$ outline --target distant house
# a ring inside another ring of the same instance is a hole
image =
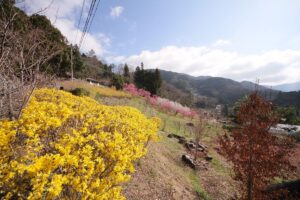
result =
[[[100,81],[90,78],[86,78],[86,82],[87,80],[91,85],[95,85],[94,84],[99,86],[101,83]]]

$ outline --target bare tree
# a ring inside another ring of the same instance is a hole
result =
[[[1,12],[0,17],[0,117],[7,117],[11,119],[19,117],[22,109],[26,104],[33,90],[38,86],[45,82],[45,77],[41,72],[41,67],[48,68],[48,61],[54,56],[61,52],[62,50],[59,46],[54,43],[49,43],[44,31],[36,28],[28,28],[28,30],[24,30],[16,28],[15,27],[19,13],[12,3],[8,3],[0,2],[0,8]],[[26,27],[27,23],[22,26]]]
[[[196,145],[194,157],[195,162],[196,161],[198,156],[198,152],[199,152],[198,146],[203,136],[203,135],[205,128],[205,122],[204,117],[203,119],[200,115],[199,117],[196,124],[194,128],[194,137]]]

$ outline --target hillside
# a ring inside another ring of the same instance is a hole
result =
[[[277,98],[273,101],[278,105],[285,106],[293,106],[297,108],[299,113],[300,109],[300,91],[296,92],[296,91],[294,92],[281,92],[279,93]]]
[[[126,64],[108,64],[98,58],[93,50],[83,54],[82,47],[71,44],[51,22],[46,16],[35,14],[30,16],[15,6],[15,1],[0,1],[0,40],[0,148],[0,199],[51,199],[149,200],[229,200],[242,198],[254,170],[257,174],[251,180],[260,187],[251,189],[262,194],[269,185],[300,178],[299,143],[299,134],[296,129],[292,136],[296,145],[289,143],[281,149],[275,142],[284,144],[285,134],[277,136],[269,133],[269,127],[274,127],[277,117],[273,111],[273,104],[255,94],[239,104],[238,120],[234,120],[215,111],[216,104],[225,104],[224,109],[232,106],[240,99],[249,94],[256,88],[262,96],[274,101],[276,105],[295,106],[300,112],[300,92],[281,92],[246,81],[240,82],[221,77],[201,76],[196,77],[171,71],[144,69],[143,61],[133,73]],[[295,166],[296,171],[281,171],[289,161]],[[84,4],[90,2],[93,11],[96,1],[83,2],[81,13],[85,11]],[[242,171],[237,171],[237,164],[243,164]],[[87,17],[93,19],[95,14],[92,10]],[[84,34],[91,33],[87,22],[88,28]],[[264,173],[269,171],[271,174],[265,177]],[[291,155],[286,148],[292,148]]]
[[[146,156],[135,163],[136,172],[132,176],[130,181],[126,183],[122,192],[129,200],[136,200],[140,199],[149,200],[157,199],[166,200],[179,200],[183,199],[188,200],[205,199],[203,200],[220,199],[230,199],[239,193],[235,188],[237,184],[230,176],[230,166],[227,162],[224,157],[217,152],[218,146],[217,140],[219,135],[223,133],[221,126],[214,119],[210,119],[205,125],[205,131],[200,142],[208,147],[208,152],[213,158],[212,162],[207,162],[200,155],[201,165],[201,170],[193,170],[182,162],[181,155],[189,153],[186,147],[178,142],[175,138],[168,137],[170,133],[185,137],[188,140],[193,140],[193,135],[192,128],[187,124],[196,122],[195,120],[166,112],[164,112],[150,105],[142,98],[124,96],[124,93],[117,91],[113,92],[110,88],[104,87],[93,86],[82,81],[66,81],[62,82],[57,82],[57,86],[63,86],[67,90],[77,87],[84,88],[89,92],[89,96],[106,105],[115,106],[124,105],[137,108],[149,117],[155,116],[160,118],[163,123],[159,132],[159,140],[148,144],[148,152]],[[95,95],[96,91],[103,95]]]
[[[177,138],[170,138],[168,134],[175,134],[179,136],[184,137],[188,140],[193,140],[194,136],[191,127],[187,124],[196,122],[188,118],[162,111],[150,105],[142,98],[124,96],[124,93],[117,91],[113,92],[110,88],[95,86],[76,81],[67,81],[63,83],[59,82],[58,85],[62,85],[67,89],[78,87],[84,88],[90,91],[90,96],[96,98],[96,100],[106,105],[114,106],[123,105],[134,107],[140,110],[149,117],[155,116],[161,118],[163,123],[159,132],[159,141],[148,143],[148,152],[146,156],[135,163],[136,170],[129,182],[125,184],[122,192],[128,199],[133,200],[143,199],[146,200],[158,199],[165,200],[182,200],[180,199],[191,200],[201,199],[210,200],[215,199],[219,200],[236,199],[239,194],[238,189],[238,183],[232,179],[231,165],[226,160],[220,153],[220,149],[218,141],[219,137],[224,131],[221,124],[217,122],[214,118],[209,118],[205,124],[205,129],[200,142],[207,147],[209,154],[213,158],[211,162],[207,162],[201,157],[201,165],[200,169],[195,171],[181,161],[181,155],[189,153],[186,147],[178,142]],[[292,156],[292,163],[297,167],[299,160]],[[295,177],[299,176],[299,167],[297,169]],[[96,91],[104,95],[95,95]],[[293,149],[299,151],[299,145]]]
[[[260,93],[265,96],[269,99],[275,99],[278,92],[263,86],[258,86],[252,82],[246,81],[238,82],[233,80],[220,77],[201,76],[197,77],[192,76],[185,74],[161,70],[161,75],[164,81],[168,83],[173,85],[179,89],[185,91],[189,91],[196,95],[209,97],[217,100],[217,103],[233,105],[236,101],[249,93],[257,88]]]

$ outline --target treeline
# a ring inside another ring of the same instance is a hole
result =
[[[153,95],[157,95],[160,88],[162,84],[162,80],[158,69],[153,70],[153,69],[144,70],[144,65],[145,64],[141,63],[141,66],[137,66],[134,72],[130,72],[130,70],[127,64],[126,64],[122,67],[118,69],[116,73],[112,74],[112,85],[116,87],[116,89],[123,89],[124,84],[134,83],[138,88],[143,89],[148,91]]]
[[[158,89],[161,87],[162,83],[162,81],[159,70],[158,69],[152,70],[146,70],[144,69],[144,65],[145,64],[141,63],[141,66],[136,67],[136,69],[134,73],[134,81],[135,85],[139,88],[142,88],[148,91],[152,94],[156,95],[158,93]]]
[[[23,11],[16,7],[13,0],[8,0],[4,1],[0,1],[0,117],[4,117],[15,118],[19,117],[22,107],[25,106],[30,94],[33,89],[49,82],[53,76],[58,76],[65,75],[67,71],[65,65],[69,62],[68,57],[70,50],[65,38],[58,29],[54,28],[46,17],[35,14],[28,16]],[[74,65],[77,69],[81,67],[80,63],[75,62]],[[80,55],[79,51],[76,52]]]
[[[148,90],[152,94],[156,94],[161,84],[160,74],[158,70],[144,70],[142,66],[134,72],[130,72],[128,65],[120,65],[108,64],[97,59],[94,50],[86,54],[81,54],[78,46],[72,46],[57,28],[52,25],[49,19],[36,13],[29,16],[23,11],[15,6],[15,0],[7,0],[5,1],[0,1],[0,95],[0,117],[17,118],[23,106],[25,106],[34,88],[44,86],[52,83],[55,78],[68,78],[73,77],[82,79],[91,78],[107,86],[114,86],[118,89],[122,89],[125,83],[135,83],[141,88]]]

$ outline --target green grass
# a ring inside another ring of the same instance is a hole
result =
[[[186,125],[189,122],[191,122],[191,119],[185,118],[181,116],[177,115],[176,116],[165,113],[158,110],[150,105],[143,99],[138,97],[129,99],[130,98],[122,98],[100,97],[96,100],[98,100],[103,103],[109,105],[123,105],[130,106],[134,107],[138,109],[147,116],[150,117],[159,117],[162,121],[161,130],[165,132],[172,133],[184,136],[190,138],[192,137],[192,133],[191,128]]]
[[[192,171],[189,176],[189,178],[193,187],[193,188],[197,194],[198,194],[199,198],[206,200],[212,200],[212,199],[208,194],[203,188],[201,185],[198,174],[194,171]]]
[[[227,177],[231,176],[231,170],[223,165],[219,159],[219,155],[214,151],[210,151],[210,154],[213,158],[211,162],[212,166],[217,173],[223,176],[229,176]]]

